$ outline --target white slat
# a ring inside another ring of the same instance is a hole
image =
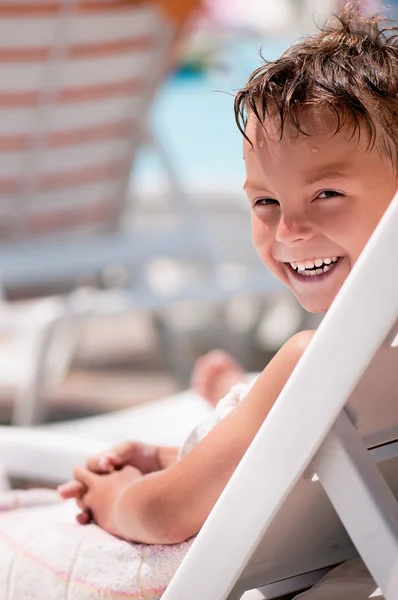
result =
[[[106,99],[101,99],[67,105],[58,105],[51,108],[47,115],[47,132],[64,131],[96,126],[101,126],[121,120],[128,117],[133,119],[139,116],[142,105],[142,98],[138,96],[123,95],[125,96]],[[10,108],[0,108],[0,136],[7,136],[13,134],[28,134],[34,130],[34,108]]]
[[[163,21],[154,7],[137,5],[130,8],[118,9],[113,12],[106,9],[103,14],[96,12],[80,13],[73,19],[68,37],[70,44],[83,44],[112,42],[139,37],[143,35],[156,36],[162,26]],[[57,20],[57,16],[13,16],[1,15],[1,3],[0,6],[0,48],[23,48],[36,47],[40,48],[52,45],[54,41],[55,24]]]
[[[167,25],[163,19],[161,19],[159,13],[154,6],[138,6],[130,9],[118,10],[113,13],[107,11],[105,15],[95,14],[84,14],[75,19],[72,26],[69,38],[71,44],[102,42],[120,40],[137,36],[142,36],[143,32],[148,35],[155,36]]]
[[[87,168],[108,162],[114,162],[124,159],[126,155],[131,147],[131,141],[127,138],[84,144],[75,145],[63,148],[53,148],[43,152],[41,158],[37,171],[37,176],[49,175]],[[1,155],[0,166],[0,178],[17,177],[23,167],[24,161],[24,154],[20,152],[6,152]]]
[[[107,57],[102,57],[86,59],[64,61],[59,67],[63,69],[57,89],[85,87],[92,85],[104,85],[115,84],[131,79],[140,79],[148,81],[148,70],[153,63],[156,47],[150,52],[138,51]],[[46,63],[42,62],[6,64],[0,62],[0,93],[29,92],[40,90],[48,67]]]
[[[54,39],[54,33],[55,21],[53,17],[44,18],[42,17],[13,17],[3,16],[0,11],[0,43],[2,48],[10,48],[43,47],[52,46]]]
[[[38,194],[32,196],[32,200],[29,204],[29,212],[31,213],[35,211],[40,212],[53,210],[59,208],[69,208],[73,209],[86,204],[92,205],[102,198],[115,198],[120,184],[118,180],[117,181],[99,182],[73,187],[73,194],[69,188],[59,189],[49,192],[44,191]],[[0,217],[10,214],[6,207],[13,206],[17,198],[4,195],[0,195]]]

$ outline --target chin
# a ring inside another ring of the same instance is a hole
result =
[[[301,305],[307,312],[314,313],[326,313],[330,307],[332,303],[332,301],[325,299],[303,298],[296,295],[297,299]]]

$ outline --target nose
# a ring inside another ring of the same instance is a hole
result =
[[[276,241],[286,244],[291,244],[300,241],[305,241],[309,239],[313,236],[313,229],[305,217],[305,215],[287,215],[282,213],[279,220],[275,236]]]

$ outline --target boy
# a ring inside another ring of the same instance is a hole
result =
[[[398,130],[396,123],[398,112],[398,49],[378,27],[378,19],[363,19],[358,8],[346,7],[339,19],[339,23],[327,26],[323,32],[291,48],[278,60],[261,67],[252,75],[245,89],[238,93],[235,106],[238,123],[244,137],[244,155],[247,173],[245,186],[253,211],[252,223],[254,244],[266,266],[291,289],[307,310],[316,312],[328,309],[397,189],[397,164]],[[261,405],[260,413],[267,412],[277,397],[270,399],[269,386],[279,389],[286,377],[266,377],[267,370],[277,374],[278,370],[271,367],[264,372],[243,404]],[[281,351],[288,358],[285,375],[291,370],[311,335],[307,332],[304,336],[295,337],[295,352]],[[254,389],[268,388],[269,407],[265,411],[263,393],[255,394]],[[252,396],[263,397],[257,401],[249,402]],[[284,363],[277,356],[273,363]],[[245,445],[251,442],[248,434]]]
[[[319,34],[292,47],[277,61],[263,65],[252,74],[247,85],[236,97],[235,110],[238,124],[244,136],[244,156],[247,174],[245,187],[252,209],[253,242],[265,265],[294,292],[302,305],[309,311],[327,311],[397,189],[398,109],[398,48],[394,40],[395,28],[381,30],[378,19],[364,19],[358,7],[344,8],[339,18],[329,23]],[[74,480],[62,488],[62,497],[75,497],[82,511],[78,521],[85,523],[93,516],[102,529],[126,539],[151,544],[177,544],[198,532],[289,377],[312,336],[312,332],[303,332],[287,342],[249,390],[235,394],[236,405],[209,434],[178,461],[176,451],[145,448],[129,442],[107,454],[89,459],[87,467],[77,467]]]

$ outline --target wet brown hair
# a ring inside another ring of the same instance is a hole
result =
[[[277,120],[281,139],[287,122],[293,126],[298,134],[309,135],[303,128],[300,118],[305,110],[312,110],[321,115],[326,111],[336,118],[336,133],[346,126],[351,127],[353,136],[365,130],[368,135],[370,149],[376,144],[382,153],[386,153],[396,167],[398,163],[398,24],[378,16],[367,17],[361,13],[359,2],[345,5],[339,14],[329,18],[319,33],[291,46],[280,58],[272,62],[266,62],[252,73],[245,87],[236,94],[234,108],[236,122],[242,134],[251,143],[245,132],[248,115],[252,112],[262,124],[267,117]]]

